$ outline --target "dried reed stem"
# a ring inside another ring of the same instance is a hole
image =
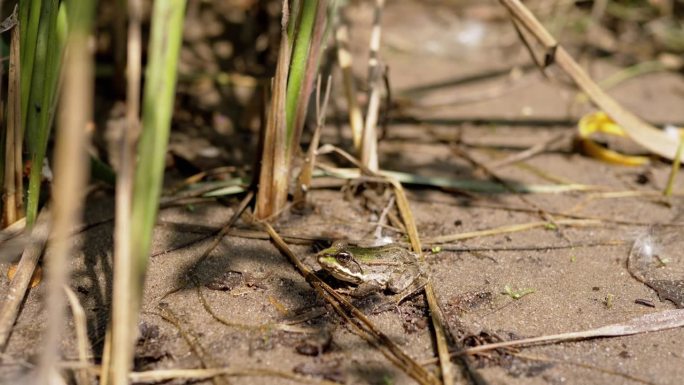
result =
[[[131,216],[133,184],[135,165],[135,146],[139,131],[140,118],[141,48],[142,0],[128,0],[127,79],[126,125],[119,142],[119,168],[116,184],[114,282],[114,291],[112,305],[112,316],[110,328],[111,337],[105,345],[107,362],[103,366],[102,383],[106,385],[110,380],[114,385],[127,381],[128,372],[130,367],[134,341],[137,336],[137,331],[133,326],[131,311],[138,311],[130,309],[131,299],[133,295],[131,282],[134,262],[132,256],[131,235]]]
[[[51,232],[46,259],[46,267],[48,291],[47,310],[50,321],[47,327],[46,340],[39,368],[41,384],[49,383],[51,378],[57,371],[60,347],[65,321],[65,295],[63,289],[68,283],[70,275],[70,258],[75,252],[72,232],[79,224],[83,206],[83,197],[89,173],[89,162],[86,150],[88,141],[87,126],[91,120],[92,110],[94,73],[91,53],[88,48],[89,30],[90,26],[89,19],[88,6],[80,6],[78,25],[71,25],[67,46],[68,53],[65,58],[61,99],[56,140],[55,159],[55,175],[53,187],[53,205],[54,225]],[[74,13],[79,6],[75,6]]]

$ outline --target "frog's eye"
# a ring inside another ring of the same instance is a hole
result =
[[[339,251],[335,256],[336,260],[341,263],[345,264],[350,262],[353,260],[352,256],[349,252],[345,251]]]
[[[361,272],[364,270],[361,266],[358,261],[353,258],[352,254],[346,251],[339,251],[335,256],[335,258],[340,265],[345,267],[351,271],[357,272]]]

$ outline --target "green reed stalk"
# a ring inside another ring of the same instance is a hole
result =
[[[128,328],[134,336],[143,294],[143,288],[149,253],[163,179],[165,158],[174,103],[178,60],[181,43],[186,0],[157,0],[153,4],[150,39],[143,97],[142,133],[138,147],[138,162],[134,180],[131,217],[130,238],[130,270],[114,272],[129,275],[129,322],[123,325],[113,324],[113,328]],[[112,345],[111,368],[118,368],[112,371],[111,384],[128,384],[128,372],[133,362],[133,345],[135,341],[130,339],[130,346]]]
[[[295,29],[296,35],[293,45],[292,58],[290,64],[286,101],[286,114],[287,128],[286,145],[288,149],[293,145],[292,140],[296,131],[294,124],[296,117],[297,105],[300,93],[307,68],[307,61],[316,13],[318,5],[318,0],[303,0],[300,20]],[[293,24],[296,20],[290,20]]]
[[[49,0],[42,3],[40,7],[40,12],[35,43],[35,56],[32,68],[23,68],[22,74],[28,71],[32,71],[30,82],[30,87],[22,83],[22,91],[28,87],[30,93],[25,110],[22,110],[22,115],[26,114],[26,122],[25,131],[27,135],[28,150],[31,162],[31,169],[29,180],[26,217],[28,226],[33,224],[37,216],[40,194],[42,166],[45,156],[50,129],[52,124],[59,80],[59,72],[67,27],[66,12],[63,4],[59,4],[58,0]],[[32,42],[31,35],[27,35],[26,42],[30,53]],[[29,23],[33,22],[34,10],[32,7],[29,12]],[[34,26],[29,25],[29,33]],[[22,92],[22,101],[25,96]]]

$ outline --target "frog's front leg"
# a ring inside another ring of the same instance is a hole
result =
[[[397,269],[392,275],[388,281],[386,286],[388,291],[394,294],[401,293],[414,286],[415,286],[415,282],[421,279],[425,279],[425,274],[419,266],[411,264],[408,264],[401,269]],[[422,288],[423,284],[420,288]]]
[[[373,280],[371,281],[364,282],[358,285],[355,289],[351,291],[350,296],[357,298],[362,298],[374,293],[380,292],[384,289],[383,285]]]

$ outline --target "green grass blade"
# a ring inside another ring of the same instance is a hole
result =
[[[301,81],[294,112],[292,131],[290,138],[291,141],[289,151],[288,158],[291,159],[298,147],[305,122],[309,105],[309,101],[313,90],[314,81],[318,73],[321,55],[324,50],[324,38],[328,20],[329,8],[327,0],[319,0],[318,3],[312,32],[310,38],[308,56],[305,64],[303,80]]]
[[[26,131],[29,154],[31,161],[31,169],[29,180],[26,217],[29,227],[33,224],[37,216],[40,194],[42,165],[44,160],[50,129],[50,124],[52,120],[51,113],[54,113],[53,105],[55,97],[59,74],[58,70],[62,49],[58,45],[57,22],[59,9],[57,0],[49,0],[42,3],[35,47],[35,54],[28,106]],[[28,40],[28,45],[32,42]]]
[[[296,32],[295,27],[297,26],[300,13],[302,0],[293,0],[289,8],[289,12],[288,27],[287,31],[290,44],[293,44],[294,40],[294,36]],[[290,49],[291,51],[292,47],[291,45]]]
[[[137,301],[141,295],[145,272],[163,179],[164,163],[174,103],[178,59],[182,38],[185,0],[157,0],[154,4],[152,19],[152,27],[143,103],[142,133],[138,149],[139,161],[136,173],[132,210],[131,245],[134,264],[133,294]]]
[[[37,39],[39,27],[42,4],[42,0],[21,0],[19,6],[19,18],[21,35],[20,39],[21,65],[22,70],[20,74],[21,92],[21,126],[26,130],[29,102],[30,98],[34,64],[36,55]]]
[[[129,242],[121,242],[116,246],[128,248],[123,252],[119,250],[117,256],[124,258],[117,261],[114,280],[114,318],[122,321],[111,324],[111,333],[105,348],[105,382],[116,384],[128,384],[128,373],[133,363],[133,340],[125,337],[135,335],[142,298],[143,288],[154,226],[159,204],[164,173],[164,164],[174,104],[178,61],[181,44],[186,0],[156,0],[153,5],[151,20],[151,29],[142,106],[142,129],[137,151],[138,161],[135,172],[130,217],[130,227],[124,229],[128,234]],[[119,308],[117,302],[125,305]]]
[[[286,101],[286,112],[287,128],[286,145],[289,150],[291,143],[294,133],[294,124],[296,116],[297,103],[301,89],[306,69],[307,60],[317,6],[319,0],[303,0],[300,23],[296,27],[296,38],[294,44],[294,49],[290,66],[290,72],[288,81]],[[290,19],[290,23],[294,22]]]

